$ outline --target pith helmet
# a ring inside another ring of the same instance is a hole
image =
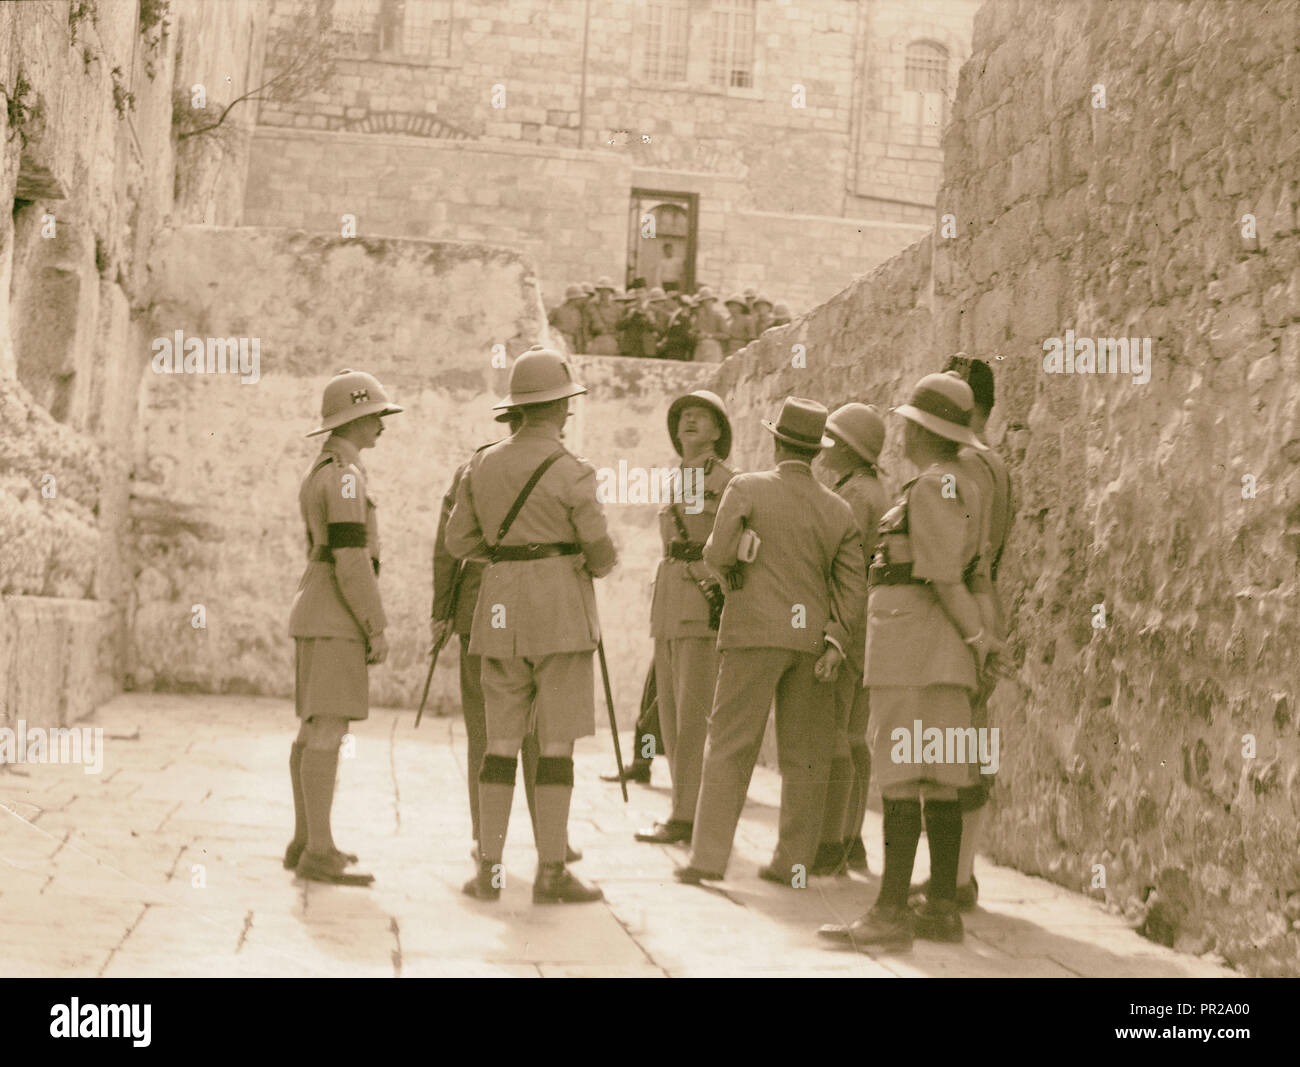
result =
[[[667,421],[670,438],[677,453],[682,455],[682,448],[677,432],[677,428],[681,413],[686,407],[694,405],[706,407],[717,416],[720,429],[720,435],[714,446],[717,456],[721,459],[726,459],[730,452],[732,441],[732,430],[730,421],[721,398],[714,393],[707,390],[697,390],[675,399],[669,408]]]
[[[908,403],[897,407],[893,411],[939,436],[982,451],[988,449],[969,428],[974,402],[971,388],[955,371],[926,375],[917,384]]]
[[[832,446],[834,442],[824,435],[828,413],[826,408],[816,401],[797,397],[786,397],[779,418],[775,424],[768,420],[762,420],[762,425],[779,440],[806,449],[820,449]]]
[[[320,425],[308,433],[308,437],[329,432],[345,424],[372,414],[386,415],[403,411],[402,407],[391,403],[385,390],[375,377],[365,372],[345,369],[333,377],[325,387],[322,400]]]
[[[580,285],[574,284],[569,284],[565,290],[565,300],[580,299],[584,294],[584,290]]]
[[[494,410],[548,402],[586,393],[586,389],[574,379],[568,363],[559,352],[536,345],[520,355],[511,368],[509,392],[506,398],[493,406]]]
[[[648,299],[653,302],[656,301],[663,301],[667,299],[665,291],[662,287],[657,286],[650,289]]]
[[[837,409],[829,417],[826,424],[826,432],[839,438],[854,452],[870,463],[876,464],[885,441],[886,431],[884,420],[875,408],[861,403],[848,403]]]
[[[726,299],[724,303],[727,305],[739,305],[748,313],[749,309],[749,305],[745,297],[738,294],[733,294]]]
[[[618,291],[609,276],[600,276],[597,280],[594,286],[595,290],[608,290],[612,292]]]
[[[702,286],[697,290],[696,297],[697,301],[701,303],[708,301],[716,301],[716,297],[712,290],[707,286]]]

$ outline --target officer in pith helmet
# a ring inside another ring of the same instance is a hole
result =
[[[596,469],[563,448],[560,433],[569,414],[569,398],[586,392],[560,354],[537,346],[521,355],[511,369],[509,394],[496,409],[518,408],[524,423],[514,435],[474,454],[460,483],[445,534],[446,548],[457,559],[482,554],[488,559],[475,609],[469,653],[482,657],[481,679],[487,722],[487,750],[479,776],[480,869],[463,890],[480,900],[498,900],[504,879],[502,860],[522,739],[535,728],[540,746],[535,792],[538,871],[533,887],[534,903],[576,903],[602,899],[602,891],[581,881],[566,868],[567,823],[573,784],[573,741],[595,733],[593,653],[600,634],[591,579],[612,571],[617,558],[596,493]]]
[[[295,705],[301,728],[291,750],[290,767],[295,809],[295,833],[285,853],[284,865],[305,879],[347,885],[370,885],[374,876],[347,869],[358,857],[336,849],[331,830],[331,814],[340,745],[350,721],[368,718],[368,664],[381,664],[387,656],[386,623],[378,586],[380,564],[379,539],[374,505],[368,495],[360,450],[373,447],[383,430],[382,417],[404,410],[391,402],[379,381],[366,372],[343,370],[324,387],[320,424],[306,436],[329,434],[299,490],[300,509],[306,529],[308,563],[293,599],[289,630],[295,641]]]
[[[672,807],[668,818],[635,834],[638,841],[660,844],[690,844],[700,784],[708,722],[719,665],[717,638],[724,596],[719,576],[703,561],[704,544],[712,533],[721,495],[735,473],[724,461],[731,451],[732,429],[721,397],[704,389],[678,397],[669,407],[667,421],[668,435],[681,461],[678,475],[681,492],[661,508],[658,520],[665,553],[656,573],[651,612],[651,630],[655,645],[655,676],[661,732],[672,779]]]

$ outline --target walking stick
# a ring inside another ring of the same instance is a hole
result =
[[[598,639],[597,649],[604,687],[605,698],[607,705],[621,792],[625,803],[629,803],[629,796],[625,776],[617,725],[605,652],[602,638]]]
[[[453,628],[461,582],[465,569],[465,560],[459,560],[453,577],[452,592],[448,617],[448,625],[432,651],[431,658],[416,718],[415,727],[419,727],[427,700],[433,675],[440,653],[448,641]]]

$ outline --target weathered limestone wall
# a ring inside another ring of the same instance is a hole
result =
[[[506,391],[508,371],[492,366],[494,344],[512,357],[547,334],[531,264],[511,248],[416,241],[331,238],[297,231],[192,227],[170,233],[152,264],[156,287],[149,334],[260,338],[260,381],[243,385],[237,376],[147,374],[142,390],[131,547],[137,577],[130,615],[129,684],[136,687],[292,695],[292,642],[287,635],[288,609],[305,560],[297,487],[322,442],[302,437],[315,423],[322,388],[332,373],[349,366],[374,372],[406,411],[388,421],[379,446],[364,457],[379,515],[383,553],[381,587],[390,621],[390,660],[371,675],[373,703],[414,708],[426,673],[432,550],[442,496],[472,444],[502,437],[489,406]],[[663,463],[672,455],[662,423],[669,396],[693,388],[713,368],[590,357],[574,365],[591,392],[568,430],[567,445],[599,465]],[[611,527],[625,560],[614,576],[597,584],[620,718],[632,721],[649,652],[648,607],[654,556],[653,505],[609,505]],[[430,697],[451,712],[459,707],[453,642]],[[192,626],[197,604],[204,605],[206,628]]]
[[[661,188],[699,195],[699,246],[695,278],[725,294],[753,284],[798,311],[830,297],[848,278],[865,271],[914,240],[926,227],[910,222],[874,222],[831,216],[747,211],[744,174],[665,173],[636,167],[629,151],[613,148],[587,150],[496,141],[432,139],[395,134],[301,130],[261,126],[253,136],[244,222],[249,225],[300,227],[325,233],[340,233],[343,213],[355,215],[358,234],[506,244],[523,249],[537,265],[547,307],[562,301],[565,285],[608,275],[622,287],[629,236],[629,197],[632,187]]]
[[[83,717],[121,682],[122,603],[131,580],[122,558],[136,389],[143,364],[136,312],[148,302],[144,264],[154,236],[176,209],[176,159],[172,138],[172,94],[179,51],[188,54],[190,67],[201,67],[209,53],[225,56],[240,49],[250,54],[268,15],[263,0],[236,0],[218,5],[182,0],[171,5],[166,29],[141,27],[135,2],[83,5],[55,2],[0,5],[0,79],[10,103],[0,111],[0,260],[0,539],[0,629],[4,630],[0,667],[0,722],[21,716],[34,723]],[[181,198],[181,210],[227,215],[243,206],[243,171],[215,183],[203,181],[209,163],[201,151],[184,166],[198,184]],[[239,92],[252,60],[245,60],[226,83],[230,64],[222,62],[221,85]]]
[[[738,452],[744,467],[770,456],[758,422],[792,392],[836,404],[850,397],[892,406],[958,348],[992,363],[999,382],[990,437],[1012,464],[1019,510],[999,584],[1015,623],[1008,656],[1018,675],[994,695],[993,721],[1002,730],[1002,769],[994,795],[991,856],[1106,900],[1131,915],[1149,937],[1194,952],[1214,951],[1251,974],[1300,973],[1295,929],[1300,928],[1300,743],[1295,650],[1300,643],[1300,233],[1297,227],[1300,134],[1285,116],[1300,86],[1300,4],[1062,3],[992,0],[982,8],[949,135],[939,210],[955,215],[957,236],[946,240],[922,241],[808,316],[724,363],[718,379],[739,417]],[[1149,336],[1154,350],[1149,384],[1124,375],[1045,374],[1043,342],[1070,329],[1079,337]],[[901,435],[895,418],[883,462],[894,488],[913,474],[898,454]],[[807,345],[807,370],[791,367],[793,343]],[[1244,215],[1254,215],[1257,237],[1242,238]],[[1106,108],[1093,108],[1094,85],[1105,86]],[[1093,628],[1098,603],[1106,606],[1106,628]],[[1257,495],[1242,498],[1247,474]]]

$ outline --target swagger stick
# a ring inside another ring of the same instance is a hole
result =
[[[466,565],[466,560],[458,560],[456,570],[453,577],[448,624],[439,640],[433,648],[415,724],[418,730],[429,693],[431,682],[439,655],[449,639],[454,623],[461,583]]]
[[[605,652],[603,644],[603,637],[598,639],[597,647],[610,723],[614,750],[622,795],[625,803],[629,803],[629,796],[625,776],[617,725]]]

